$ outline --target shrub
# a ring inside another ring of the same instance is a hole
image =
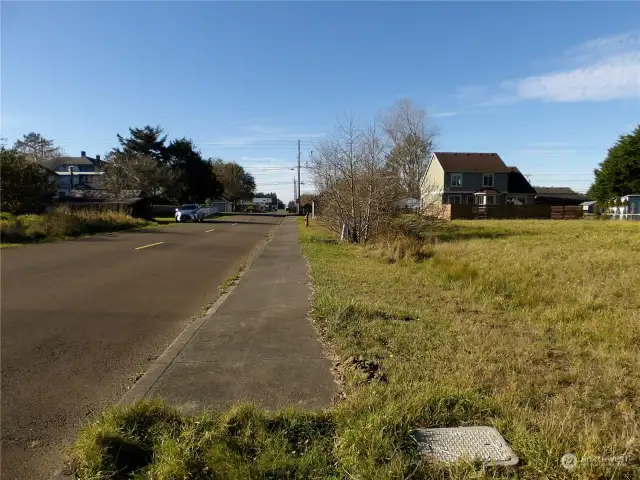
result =
[[[45,215],[39,215],[31,214],[15,217],[4,215],[0,221],[2,242],[23,242],[35,240],[50,239],[73,237],[89,234],[116,231],[144,226],[150,223],[146,221],[134,218],[125,213],[110,211],[90,211],[84,210],[74,211],[67,207],[60,207]]]
[[[21,222],[14,217],[13,219],[0,219],[0,241],[4,243],[17,243],[27,241],[28,237]]]
[[[38,212],[51,203],[55,192],[55,185],[51,178],[51,174],[41,166],[31,161],[22,153],[12,150],[0,150],[0,168],[2,172],[0,179],[0,186],[2,193],[2,208],[7,211],[13,213]]]
[[[425,241],[413,237],[405,236],[399,236],[392,240],[383,242],[382,255],[385,258],[391,263],[395,263],[401,260],[410,261],[421,261],[435,256],[435,251],[431,244],[425,243]]]

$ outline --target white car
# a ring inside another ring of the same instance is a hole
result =
[[[213,207],[208,208],[206,207],[202,207],[197,204],[186,204],[176,209],[175,218],[176,222],[183,222],[188,221],[201,222],[207,217],[213,215],[217,212],[217,208]]]

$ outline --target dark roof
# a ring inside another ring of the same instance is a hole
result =
[[[535,190],[539,198],[540,197],[564,199],[580,200],[585,201],[590,200],[586,195],[576,192],[568,187],[535,187]]]
[[[536,191],[529,182],[519,170],[517,167],[508,167],[510,170],[508,177],[508,193],[536,194]]]
[[[62,156],[58,157],[51,158],[43,162],[42,165],[47,168],[53,170],[61,165],[91,165],[99,168],[104,165],[104,161],[84,156],[76,157]]]
[[[434,152],[434,154],[441,165],[445,172],[476,172],[499,173],[509,173],[509,169],[505,164],[497,153],[476,153],[454,152]]]

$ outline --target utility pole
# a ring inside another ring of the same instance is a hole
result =
[[[294,202],[296,201],[297,197],[297,186],[295,176],[293,179],[293,186],[294,198]]]
[[[298,140],[298,180],[297,201],[297,213],[300,214],[300,192],[301,182],[300,180],[301,176],[300,169],[301,171],[300,161],[301,157],[301,153],[300,140]]]

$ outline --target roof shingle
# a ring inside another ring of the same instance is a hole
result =
[[[476,153],[454,152],[434,152],[434,154],[441,165],[445,172],[476,172],[499,173],[509,173],[510,169],[505,164],[497,153]]]

